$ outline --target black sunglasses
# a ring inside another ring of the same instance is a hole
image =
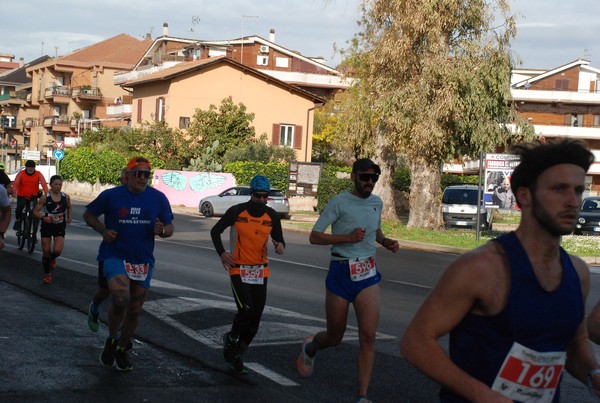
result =
[[[130,170],[129,172],[133,174],[135,177],[148,179],[149,178],[151,173],[150,171],[138,170]]]
[[[358,173],[357,175],[359,179],[363,182],[367,182],[370,180],[374,183],[376,183],[378,180],[379,176],[378,174],[362,173]]]
[[[261,199],[267,199],[269,195],[268,193],[259,193],[253,192],[252,195],[256,198]]]

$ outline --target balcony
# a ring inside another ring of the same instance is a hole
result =
[[[11,91],[4,94],[0,95],[0,105],[13,105],[22,106],[26,105],[27,101],[27,96],[31,97],[31,93],[24,90],[20,90],[18,91]]]
[[[106,112],[108,117],[118,117],[131,116],[132,110],[132,104],[121,104],[119,105],[111,105],[107,106]]]
[[[566,91],[529,90],[511,89],[511,96],[514,101],[544,103],[567,104],[596,104],[600,103],[600,92]]]
[[[28,128],[26,129],[31,129],[31,128],[39,125],[39,121],[37,119],[31,118],[25,118],[27,119],[23,120],[23,127]]]
[[[53,87],[46,88],[44,94],[44,98],[49,101],[54,103],[67,104],[70,102],[71,92],[71,87],[67,86],[55,86]]]
[[[93,88],[90,86],[83,86],[79,87],[74,87],[72,91],[71,95],[77,102],[84,101],[88,102],[91,101],[98,101],[102,100],[102,94],[99,88]]]
[[[51,128],[52,131],[61,132],[66,132],[71,133],[71,118],[65,115],[61,115],[59,116],[46,116],[43,121],[43,126],[47,128]]]

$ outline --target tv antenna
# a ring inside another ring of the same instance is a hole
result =
[[[583,56],[587,58],[592,56],[592,49],[588,48],[585,48],[584,50],[584,54]]]
[[[255,15],[244,15],[243,13],[242,18],[242,22],[241,27],[242,33],[241,44],[241,48],[240,63],[243,64],[243,54],[244,36],[244,20],[247,18],[251,18],[258,19],[259,17]]]
[[[190,28],[190,32],[195,32],[195,29],[194,29],[196,26],[197,24],[198,26],[201,20],[199,16],[192,16],[192,27]]]

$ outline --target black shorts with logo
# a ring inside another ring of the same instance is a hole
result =
[[[49,224],[42,222],[41,227],[41,237],[43,238],[60,237],[64,237],[66,232],[66,223],[56,224]]]

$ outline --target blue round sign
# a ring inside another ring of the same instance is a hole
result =
[[[53,154],[54,158],[59,161],[63,159],[64,157],[64,151],[60,150],[55,150]]]

